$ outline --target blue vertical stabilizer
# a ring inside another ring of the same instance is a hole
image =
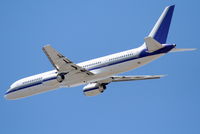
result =
[[[151,37],[158,41],[159,43],[164,44],[166,43],[167,38],[170,26],[171,20],[172,18],[175,5],[171,5],[173,6],[169,6],[165,8],[162,14],[158,20],[154,27],[149,35],[149,37]]]

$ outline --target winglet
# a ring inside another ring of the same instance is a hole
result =
[[[149,35],[151,37],[158,41],[159,43],[164,44],[166,43],[167,38],[170,26],[171,21],[173,14],[173,10],[174,12],[175,5],[171,5],[171,6],[166,7],[163,12],[162,14],[156,23]]]

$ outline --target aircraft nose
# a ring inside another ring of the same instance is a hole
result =
[[[13,95],[9,94],[5,94],[4,97],[4,98],[8,100],[12,100],[16,99]]]
[[[8,95],[6,93],[4,96],[5,99],[8,99]]]
[[[10,94],[10,92],[12,89],[11,88],[7,90],[4,96],[5,99],[10,100],[15,98],[12,97],[14,96]]]
[[[4,96],[5,99],[9,99],[9,94],[8,96],[7,91]]]
[[[23,93],[18,92],[16,89],[17,88],[10,88],[10,90],[9,88],[5,94],[4,93],[4,98],[8,100],[15,100],[23,97]]]
[[[9,98],[10,95],[8,93],[10,89],[8,90],[7,90],[4,96],[5,99],[9,99],[10,97]]]

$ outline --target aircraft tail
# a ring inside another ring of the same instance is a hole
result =
[[[149,52],[153,52],[157,50],[162,48],[164,46],[157,41],[151,37],[147,37],[143,40],[145,40],[145,44],[148,51]]]
[[[152,37],[153,38],[161,44],[165,44],[166,42],[169,30],[171,21],[172,18],[175,5],[171,5],[173,6],[169,6],[165,8],[162,14],[159,18],[152,30],[148,36],[148,37]]]
[[[153,52],[160,49],[165,45],[162,44],[166,44],[168,34],[172,18],[175,6],[176,5],[173,5],[166,7],[156,23],[149,35],[144,39],[145,41],[143,45],[141,46],[145,46],[147,48],[148,52]],[[188,51],[192,51],[197,49],[192,48],[182,49],[178,48],[174,48],[169,52],[175,52]]]

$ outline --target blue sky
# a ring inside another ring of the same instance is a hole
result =
[[[26,98],[14,101],[5,100],[3,96],[5,92],[13,82],[21,78],[50,70],[53,68],[44,54],[41,49],[43,45],[50,44],[74,62],[76,63],[93,58],[137,47],[142,44],[145,36],[147,36],[166,5],[176,4],[174,15],[168,38],[168,43],[176,43],[178,48],[199,48],[200,43],[199,38],[200,25],[199,8],[200,1],[194,0],[192,2],[180,0],[90,0],[37,0],[31,1],[25,0],[7,1],[0,1],[0,30],[1,64],[0,117],[0,133],[5,134],[29,134],[44,133],[53,134],[57,133],[84,134],[120,134],[124,133],[129,134],[186,134],[190,133],[195,134],[200,134],[200,106],[199,71],[200,65],[199,61],[200,57],[199,50],[193,52],[177,53],[171,53],[143,67],[124,74],[131,75],[160,74],[168,74],[167,77],[157,80],[140,81],[134,82],[112,83],[103,94],[95,97],[85,97],[82,92],[82,86],[73,88],[65,88]]]

